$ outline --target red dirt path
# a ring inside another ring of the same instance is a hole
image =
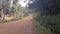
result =
[[[34,34],[34,32],[32,22],[32,16],[29,16],[25,18],[20,20],[14,21],[8,23],[0,24],[0,34]]]

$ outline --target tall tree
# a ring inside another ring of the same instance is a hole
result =
[[[2,21],[5,19],[6,13],[7,15],[10,8],[10,0],[2,0],[3,12],[4,16],[1,18],[3,18]]]

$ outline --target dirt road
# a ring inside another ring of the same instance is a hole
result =
[[[8,23],[0,24],[0,34],[34,34],[34,32],[32,22],[32,16],[29,16],[25,18],[20,20],[14,21]]]

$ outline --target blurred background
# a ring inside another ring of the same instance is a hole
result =
[[[1,22],[4,21],[15,19],[20,19],[26,17],[24,16],[29,16],[27,15],[32,13],[32,9],[27,8],[29,7],[29,4],[32,4],[32,0],[0,0],[0,20]]]
[[[33,24],[35,27],[36,34],[60,34],[60,0],[0,0],[0,23],[3,23],[15,20],[22,19],[30,15],[32,15],[33,19]]]

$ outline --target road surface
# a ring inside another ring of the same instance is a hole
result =
[[[25,18],[20,20],[14,21],[8,23],[0,24],[0,34],[34,34],[34,32],[32,22],[32,16],[29,16]]]

